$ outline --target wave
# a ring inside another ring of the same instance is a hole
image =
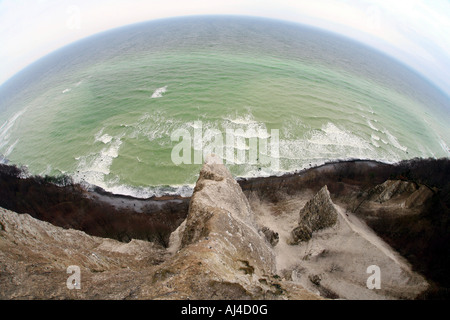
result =
[[[16,113],[11,117],[7,120],[5,122],[0,129],[0,140],[2,140],[9,131],[14,125],[17,120],[25,113],[27,108],[24,108],[24,109]]]
[[[438,141],[441,147],[447,155],[448,157],[450,154],[450,149],[446,143],[445,143],[443,139],[439,137]]]
[[[212,142],[217,131],[221,132],[225,148],[231,146],[226,139],[226,129],[233,129],[233,154],[244,151],[248,157],[248,151],[251,147],[249,138],[270,139],[265,123],[257,121],[251,113],[244,116],[234,116],[199,122],[185,122],[169,116],[167,111],[158,110],[152,114],[148,112],[127,123],[121,123],[119,133],[116,126],[111,128],[115,133],[108,132],[110,127],[103,127],[94,133],[91,153],[76,157],[75,169],[73,175],[73,181],[87,186],[94,185],[112,193],[132,196],[138,198],[146,198],[154,196],[173,195],[189,196],[194,187],[189,184],[183,185],[138,187],[123,184],[111,169],[114,159],[118,157],[120,149],[124,143],[135,143],[129,138],[138,137],[147,137],[150,141],[157,140],[170,145],[170,133],[179,128],[184,128],[192,134],[195,129],[202,129],[203,150]],[[319,128],[312,128],[302,122],[300,117],[284,121],[279,139],[279,153],[272,154],[268,149],[263,158],[278,160],[279,168],[267,165],[258,159],[257,163],[224,158],[224,163],[232,168],[233,175],[244,178],[282,175],[315,166],[319,166],[331,161],[341,161],[358,159],[367,160],[376,160],[391,163],[401,160],[405,155],[398,150],[407,151],[406,147],[400,144],[399,140],[383,127],[375,132],[365,126],[364,131],[353,131],[342,123],[326,122]],[[18,113],[0,126],[0,137],[4,137],[22,113]],[[139,162],[140,153],[133,154],[134,161]],[[17,141],[6,151],[13,151]],[[47,174],[48,170],[40,169],[41,173]],[[228,156],[224,148],[224,157]],[[192,180],[186,180],[187,184]]]
[[[85,182],[99,186],[103,188],[106,186],[105,181],[105,176],[110,174],[110,167],[114,159],[118,157],[120,147],[122,143],[121,136],[110,139],[109,145],[100,150],[98,153],[92,153],[85,156],[76,157],[75,159],[78,160],[78,165],[75,173],[73,177],[75,181],[80,183]],[[103,129],[100,132],[101,135]]]
[[[118,177],[107,180],[106,177],[111,174],[110,168],[114,159],[118,157],[123,137],[127,134],[124,132],[114,137],[104,133],[104,127],[95,134],[94,139],[107,145],[98,152],[94,152],[83,156],[76,157],[78,164],[76,171],[71,177],[75,183],[82,185],[86,189],[94,189],[98,186],[108,192],[118,195],[125,195],[144,199],[152,197],[171,196],[178,195],[184,197],[189,197],[193,194],[194,185],[183,185],[138,187],[130,185],[120,184]],[[153,118],[148,115],[140,119],[143,120]],[[130,127],[136,130],[136,126],[128,126],[126,129]],[[141,159],[137,158],[138,162]]]
[[[95,136],[95,141],[101,142],[105,144],[107,144],[112,141],[113,137],[108,134],[103,134],[103,132],[105,128],[102,128]]]
[[[159,88],[154,91],[151,97],[152,98],[161,98],[166,91],[167,90],[167,86],[165,86],[160,88]]]
[[[167,116],[163,111],[159,110],[151,114],[147,113],[143,114],[137,121],[131,124],[121,124],[121,127],[125,128],[124,134],[129,138],[133,139],[141,136],[146,138],[150,141],[157,141],[160,146],[163,146],[170,143],[170,136],[177,128],[186,128],[188,124]]]
[[[373,125],[371,121],[367,119],[367,123],[371,129],[376,131],[379,132],[380,130]]]
[[[250,114],[245,115],[247,116],[241,117],[237,117],[233,119],[234,118],[228,117],[224,117],[223,119],[234,124],[241,125],[254,125],[259,123],[255,120],[254,120],[252,115]]]
[[[402,159],[401,155],[396,152],[395,149],[381,148],[378,141],[386,142],[379,137],[372,133],[370,137],[364,137],[365,133],[353,132],[340,127],[329,121],[319,129],[311,129],[305,132],[299,138],[293,139],[280,138],[280,149],[279,153],[280,163],[280,168],[284,171],[293,171],[315,165],[320,165],[328,161],[336,161],[354,159],[376,159],[385,162],[396,162]]]
[[[265,123],[255,120],[250,110],[245,116],[235,116],[234,118],[229,116],[224,117],[221,126],[226,133],[228,129],[232,136],[240,138],[251,139],[249,138],[267,139],[271,137],[271,136],[266,127]]]
[[[9,121],[5,121],[1,127],[0,126],[0,131],[1,133],[4,127],[5,127],[8,122]]]
[[[26,112],[27,108],[24,108],[24,109],[16,113],[11,117],[3,123],[3,124],[0,128],[0,150],[7,146],[10,142],[11,133],[10,131],[14,126],[17,120]],[[3,155],[5,157],[9,156],[14,149],[19,140],[18,138],[13,144],[9,145]]]
[[[387,130],[383,131],[383,133],[386,134],[386,135],[389,141],[394,147],[401,150],[406,152],[407,151],[407,147],[401,145],[395,136],[394,136]]]

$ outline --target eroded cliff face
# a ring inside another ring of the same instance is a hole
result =
[[[303,286],[312,292],[328,298],[355,299],[414,299],[430,286],[423,276],[413,271],[410,264],[370,229],[365,222],[349,210],[352,206],[344,202],[341,207],[333,202],[325,185],[317,193],[307,189],[300,190],[295,194],[279,195],[276,204],[253,193],[248,194],[252,208],[258,220],[270,226],[275,232],[279,233],[280,241],[274,248],[277,266],[277,272],[285,278]],[[367,284],[373,267],[379,270],[380,288],[374,288]],[[377,188],[379,194],[383,193],[384,189]],[[409,194],[405,192],[402,197],[408,198]]]
[[[423,210],[429,207],[437,192],[422,184],[391,179],[381,181],[368,173],[379,167],[372,163],[331,164],[300,174],[237,183],[225,166],[213,156],[208,158],[201,171],[183,223],[171,234],[168,248],[148,241],[133,240],[128,243],[89,235],[81,231],[60,228],[27,215],[0,209],[0,298],[5,299],[287,299],[319,299],[323,297],[349,299],[414,299],[428,288],[427,279],[413,271],[410,264],[378,236],[367,224],[386,221],[386,216],[393,217],[393,229],[398,230],[398,218],[411,217],[423,220]],[[70,290],[66,287],[67,269],[71,265],[79,266],[81,271],[81,290]],[[367,268],[374,265],[381,269],[381,289],[369,289]],[[134,205],[135,202],[123,203],[122,198],[116,206]],[[378,230],[386,230],[381,224]],[[380,177],[392,175],[388,172]],[[387,166],[381,165],[383,171]]]
[[[310,240],[314,232],[326,228],[331,227],[336,224],[338,213],[330,197],[330,193],[325,185],[312,199],[308,201],[300,211],[299,225],[291,231],[291,238],[289,241],[290,244],[297,244],[302,241],[306,241]]]
[[[25,214],[20,215],[6,210],[0,210],[1,229],[0,234],[1,258],[0,267],[1,298],[54,298],[151,299],[316,299],[320,297],[307,291],[299,284],[281,279],[276,273],[275,255],[261,225],[257,224],[249,203],[238,184],[224,165],[213,156],[207,160],[202,169],[191,200],[187,220],[171,235],[171,246],[167,249],[148,242],[134,240],[126,244],[114,240],[90,236],[80,231],[63,229],[33,218]],[[66,268],[70,265],[78,265],[81,270],[81,290],[66,289]]]
[[[174,256],[162,265],[153,278],[157,297],[180,299],[312,299],[319,297],[308,292],[300,285],[290,282],[282,281],[276,274],[275,256],[271,246],[258,224],[247,200],[238,184],[224,165],[214,156],[209,156],[202,169],[191,199],[187,220],[172,234],[170,251],[176,252]]]
[[[150,278],[154,271],[156,266],[167,259],[167,252],[163,247],[147,241],[133,240],[128,243],[123,243],[115,240],[90,236],[81,231],[70,229],[64,229],[34,218],[27,214],[20,214],[0,208],[0,276],[0,299],[135,299],[140,297],[140,288],[146,279]],[[81,283],[81,290],[71,290],[67,288],[66,282],[70,275],[67,271],[68,266],[76,266],[80,267]]]

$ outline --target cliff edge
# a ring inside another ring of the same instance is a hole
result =
[[[276,273],[275,254],[265,234],[257,223],[248,201],[238,184],[224,165],[214,156],[209,156],[201,171],[190,203],[188,217],[171,236],[170,248],[166,249],[150,242],[134,240],[128,243],[88,235],[80,231],[62,228],[37,220],[26,214],[18,214],[4,209],[0,210],[0,298],[5,299],[214,299],[316,299],[320,297],[306,290],[299,284],[282,280]],[[68,278],[67,268],[74,265],[80,268],[80,289],[70,289],[65,285]]]
[[[152,242],[134,239],[128,242],[94,236],[78,230],[59,227],[26,214],[20,214],[0,208],[0,299],[258,299],[415,299],[430,287],[428,281],[411,267],[409,262],[378,236],[368,225],[373,221],[389,222],[385,216],[401,219],[423,218],[422,212],[432,203],[437,191],[420,184],[393,180],[382,183],[373,181],[364,188],[349,180],[335,182],[335,163],[290,177],[270,178],[277,183],[264,185],[258,180],[259,188],[248,184],[243,188],[216,156],[210,155],[202,167],[184,220],[170,235],[168,246]],[[80,269],[79,289],[71,289],[67,285],[71,265]],[[379,288],[369,288],[370,271],[373,266],[378,267],[381,276]],[[92,217],[94,224],[102,224],[101,214]],[[374,164],[360,163],[359,167],[364,166],[372,170]],[[344,163],[340,165],[346,167],[353,164]],[[108,218],[114,222],[114,215]]]

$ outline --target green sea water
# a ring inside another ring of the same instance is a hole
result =
[[[92,37],[67,47],[37,62],[0,88],[0,152],[10,163],[26,165],[32,174],[49,175],[69,174],[77,181],[97,185],[113,192],[144,197],[167,192],[189,193],[198,176],[200,164],[174,164],[171,153],[177,141],[171,141],[171,134],[179,128],[194,133],[200,122],[202,134],[213,128],[224,134],[227,129],[241,129],[247,133],[236,150],[249,150],[250,138],[269,141],[272,128],[279,131],[279,147],[276,169],[260,161],[256,163],[229,161],[227,165],[235,176],[262,176],[298,170],[333,160],[370,159],[391,162],[417,157],[449,157],[449,100],[407,68],[375,51],[345,39],[313,29],[269,20],[229,17],[198,17],[165,20],[131,26]]]

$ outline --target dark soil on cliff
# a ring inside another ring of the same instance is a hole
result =
[[[47,177],[33,176],[21,179],[22,170],[14,166],[0,165],[0,206],[18,213],[27,213],[36,218],[64,228],[71,228],[83,231],[90,235],[115,239],[126,242],[132,239],[139,239],[158,242],[164,246],[168,245],[170,235],[186,217],[190,198],[172,197],[141,199],[111,194],[98,187],[88,190],[79,185],[72,183],[70,177]]]

